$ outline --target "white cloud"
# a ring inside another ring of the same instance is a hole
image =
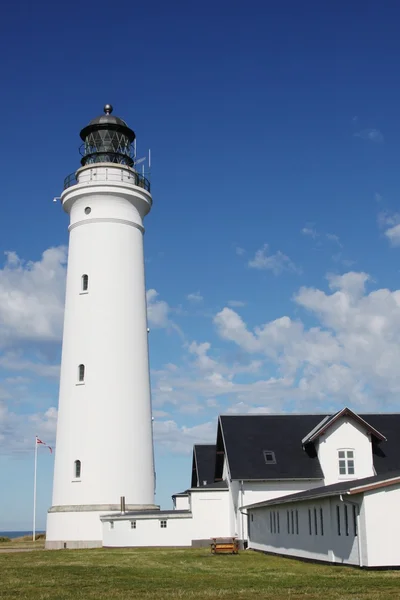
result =
[[[199,293],[201,292],[195,292],[188,294],[187,297],[188,300],[195,303],[199,303],[203,301],[203,296]]]
[[[167,328],[174,329],[180,332],[179,328],[169,317],[171,310],[167,302],[158,299],[159,293],[155,289],[151,289],[146,292],[148,324],[152,327],[157,328]]]
[[[5,370],[17,372],[30,372],[40,377],[51,378],[58,378],[60,371],[60,365],[49,364],[39,360],[35,361],[25,358],[20,352],[6,352],[0,356],[0,367]]]
[[[289,271],[297,273],[300,273],[301,271],[288,256],[279,251],[274,254],[268,254],[269,245],[265,243],[263,247],[256,251],[255,256],[249,260],[248,265],[251,268],[262,270],[271,270],[276,275],[277,275],[284,271]]]
[[[239,256],[241,256],[245,254],[246,250],[244,248],[237,246],[235,249],[236,254]]]
[[[6,252],[6,264],[0,271],[0,338],[2,345],[11,345],[19,341],[31,341],[38,342],[57,341],[61,340],[64,307],[66,263],[66,247],[50,248],[43,253],[40,261],[30,261],[25,263],[15,252]]]
[[[216,420],[196,425],[192,427],[180,426],[173,420],[165,421],[154,421],[154,431],[155,441],[158,446],[169,452],[183,454],[191,453],[195,443],[214,443],[216,438]]]
[[[392,246],[399,246],[400,244],[400,224],[388,228],[385,232],[385,236],[387,237],[389,241]]]
[[[339,236],[335,234],[331,233],[321,233],[317,231],[315,227],[311,225],[306,225],[308,226],[303,227],[301,231],[302,234],[310,237],[315,240],[318,239],[320,240],[324,239],[336,243],[339,247],[343,247],[342,246]]]
[[[229,305],[227,306],[239,308],[239,307],[243,307],[247,304],[245,302],[238,300],[229,300],[227,304]]]
[[[28,415],[24,414],[18,414],[9,410],[5,403],[0,401],[0,454],[13,455],[20,453],[32,452],[35,436],[36,435],[52,447],[55,443],[55,438],[57,418],[57,408],[51,407],[43,412],[36,413]]]
[[[234,343],[247,353],[266,356],[270,364],[274,364],[283,377],[268,381],[269,387],[273,386],[281,402],[288,398],[288,391],[297,408],[303,408],[315,401],[324,405],[328,402],[374,408],[380,407],[380,402],[396,402],[400,389],[400,374],[398,367],[400,360],[400,290],[377,289],[367,293],[366,284],[371,281],[367,273],[350,272],[343,275],[328,275],[329,292],[303,286],[293,299],[298,306],[306,309],[320,324],[308,328],[300,321],[284,316],[250,330],[238,314],[231,309],[225,308],[216,315],[214,320],[219,336],[223,339]],[[249,405],[262,404],[256,387],[261,383],[254,381],[251,392],[241,400]],[[233,379],[234,391],[239,398],[241,393]]]
[[[384,139],[383,135],[378,129],[372,128],[368,128],[360,131],[354,134],[354,136],[369,141],[376,143],[383,143]]]
[[[311,238],[315,239],[320,236],[319,235],[315,228],[311,227],[303,227],[301,231],[302,234],[308,236],[313,237]]]
[[[395,247],[400,245],[400,213],[385,211],[381,211],[378,215],[378,224],[380,228],[384,230],[384,234],[387,238],[391,246]]]

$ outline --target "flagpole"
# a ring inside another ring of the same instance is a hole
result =
[[[36,492],[37,470],[37,434],[35,437],[35,442],[34,463],[34,487],[33,508],[33,537],[32,541],[34,542],[36,537]]]

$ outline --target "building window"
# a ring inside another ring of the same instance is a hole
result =
[[[167,521],[165,520],[161,520],[160,523],[160,527],[163,528],[167,528]]]
[[[348,511],[348,507],[345,503],[344,508],[344,512],[345,530],[345,535],[348,536],[349,536],[349,526]]]
[[[130,524],[131,529],[136,529],[136,521],[131,521]]]
[[[90,207],[86,207],[84,210],[85,214],[89,214],[91,213],[91,209]]]
[[[294,513],[292,509],[291,512],[291,533],[294,534]]]
[[[272,515],[272,511],[270,511],[270,532],[273,533],[273,526]]]
[[[320,511],[320,526],[321,536],[325,535],[324,534],[324,528],[323,513],[323,509],[321,506]]]
[[[357,524],[357,509],[355,505],[352,505],[353,524],[354,535],[356,536],[358,535]]]
[[[110,529],[114,529],[114,522],[112,521],[110,521]]]
[[[288,509],[287,512],[287,533],[290,534],[290,517]]]
[[[251,514],[251,522],[255,521],[254,520],[254,516],[252,512]]]
[[[81,280],[81,288],[82,292],[84,292],[88,291],[88,283],[89,279],[87,274],[83,274]]]
[[[85,366],[84,364],[80,364],[78,368],[78,381],[81,383],[83,383],[85,378]]]
[[[314,529],[315,535],[318,535],[318,531],[317,516],[317,510],[314,506]]]
[[[277,511],[277,531],[279,535],[280,533],[280,522],[279,511]]]
[[[336,508],[337,524],[337,533],[339,537],[341,534],[341,525],[340,512],[340,508],[337,504]]]
[[[277,512],[273,511],[273,531],[275,535],[276,533],[276,513]]]
[[[276,460],[275,453],[272,451],[264,450],[263,455],[264,453],[264,459],[266,464],[276,464]]]
[[[81,462],[80,460],[76,460],[74,463],[74,474],[75,478],[79,479],[81,476]]]
[[[342,475],[355,475],[354,454],[354,450],[350,449],[339,449],[338,452],[339,474]]]
[[[298,515],[298,511],[296,508],[295,515],[296,532],[297,536],[299,533],[299,522]]]
[[[308,513],[309,529],[309,535],[312,535],[312,522],[311,513],[311,509],[308,509]]]

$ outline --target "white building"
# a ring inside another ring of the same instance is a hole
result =
[[[148,342],[143,249],[143,219],[153,206],[149,181],[135,170],[135,134],[122,119],[112,115],[112,106],[105,105],[105,114],[93,120],[80,133],[83,141],[81,167],[66,180],[61,198],[62,207],[70,217],[67,279],[52,506],[47,516],[47,548],[102,546],[100,515],[119,510],[121,496],[125,497],[127,508],[131,510],[154,509],[154,475],[152,423],[148,355]]]
[[[400,567],[400,519],[398,513],[400,502],[400,471],[389,474],[349,481],[345,481],[252,505],[245,509],[249,519],[249,548],[260,551],[316,561],[354,565],[362,567],[387,568]]]
[[[376,518],[380,511],[384,511],[387,527],[394,518],[399,529],[400,521],[394,509],[400,483],[400,414],[358,415],[346,408],[333,415],[265,415],[221,416],[219,420],[216,445],[195,445],[193,453],[191,488],[173,496],[175,511],[150,512],[146,517],[127,512],[118,516],[103,515],[103,545],[108,546],[191,546],[209,544],[211,537],[236,537],[253,549],[310,559],[370,566],[400,566],[400,553],[395,543],[388,544],[388,552],[380,554],[368,544],[370,539],[382,542],[388,530],[383,533]],[[335,519],[339,519],[340,535],[335,524]]]

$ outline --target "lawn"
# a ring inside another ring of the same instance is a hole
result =
[[[243,551],[237,556],[212,556],[207,549],[122,549],[110,550],[81,550],[40,551],[0,554],[0,599],[59,600],[120,600],[140,598],[152,600],[185,599],[244,599],[295,600],[301,599],[316,600],[383,600],[398,599],[400,595],[400,571],[367,572],[352,568],[323,566],[269,556],[249,551]]]

